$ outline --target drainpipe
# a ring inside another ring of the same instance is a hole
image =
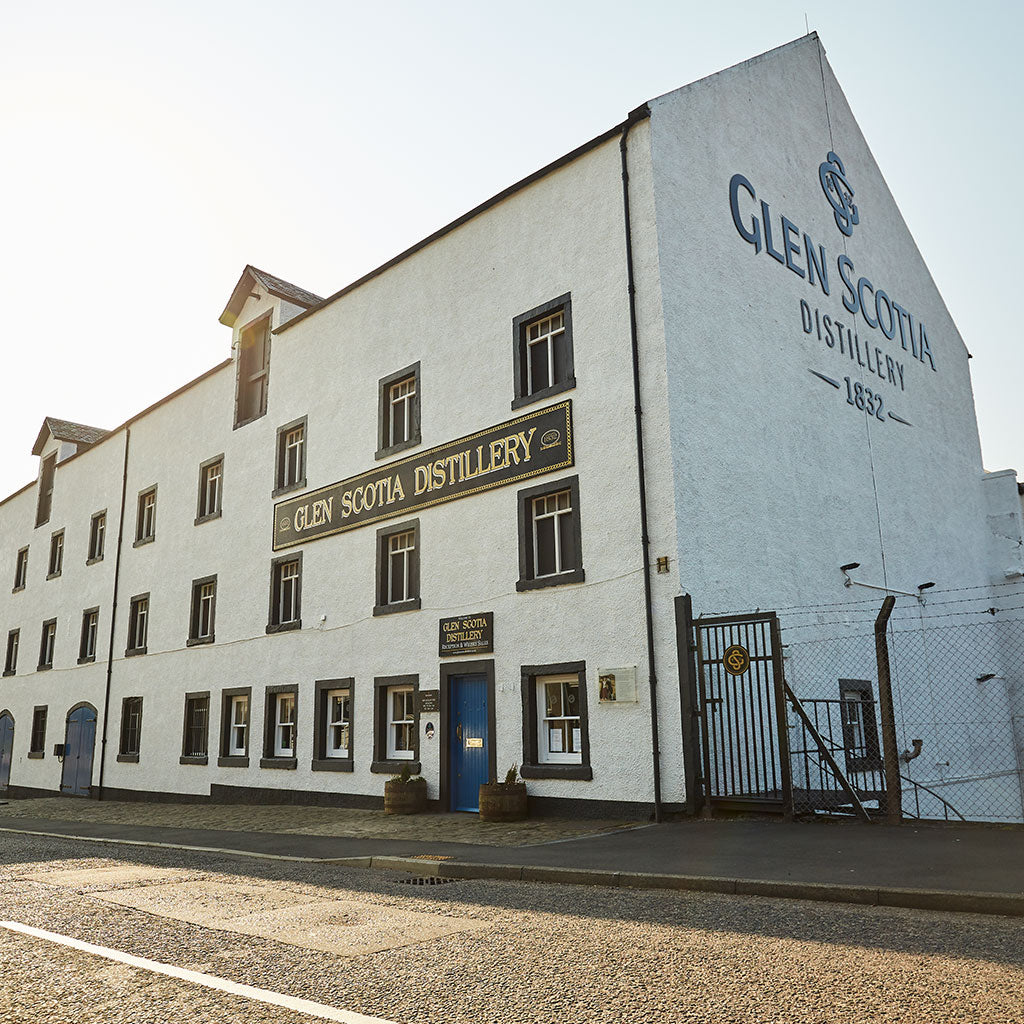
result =
[[[630,113],[623,125],[620,139],[628,296],[629,303],[638,477],[643,563],[647,649],[649,672],[653,774],[653,805],[654,821],[662,821],[660,759],[657,690],[652,600],[651,575],[642,417],[638,335],[636,309],[634,267],[632,250],[627,143],[629,132],[636,122],[649,116],[649,107],[645,104]]]
[[[97,799],[102,800],[104,796],[105,757],[108,739],[108,727],[114,648],[114,633],[118,600],[119,576],[122,550],[129,448],[130,444],[130,427],[126,426],[123,464],[121,501],[120,505],[113,589],[110,617],[108,653],[106,672],[99,776],[97,790]]]

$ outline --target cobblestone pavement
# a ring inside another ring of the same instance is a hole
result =
[[[415,815],[390,815],[374,810],[296,805],[180,804],[103,801],[69,798],[37,798],[0,803],[0,820],[24,818],[254,832],[267,832],[376,839],[394,839],[465,843],[517,847],[637,827],[642,822],[613,820],[573,820],[542,818],[510,823],[483,823],[475,814],[435,813]]]
[[[892,1024],[898,1022],[1019,1024],[1024,1006],[1024,928],[1014,919],[711,895],[479,881],[412,887],[407,876],[327,865],[248,861],[219,855],[121,847],[113,857],[83,857],[80,843],[8,834],[0,839],[0,920],[12,920],[178,966],[405,1024],[631,1024],[693,1021],[738,1024]],[[0,929],[0,1018],[13,1024],[134,1024],[178,1021],[307,1023],[307,1017],[117,964]],[[345,934],[368,920],[400,920],[406,914],[412,923],[398,929],[379,928],[383,948],[361,953]],[[316,902],[349,907],[317,933],[281,925]],[[337,952],[308,947],[330,932],[338,943]]]

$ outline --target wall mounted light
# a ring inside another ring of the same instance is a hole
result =
[[[844,586],[849,587],[851,586],[853,582],[849,576],[849,572],[860,567],[860,563],[856,562],[852,562],[844,565],[840,566],[840,570],[844,575]]]

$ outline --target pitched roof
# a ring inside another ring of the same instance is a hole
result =
[[[105,429],[64,420],[53,417],[45,417],[32,451],[32,455],[39,455],[44,447],[48,435],[52,435],[56,440],[71,442],[80,445],[90,446],[107,436],[109,432]]]
[[[250,265],[246,265],[220,318],[220,322],[229,326],[233,326],[254,284],[260,286],[273,296],[283,299],[307,309],[320,303],[322,298],[311,292]]]

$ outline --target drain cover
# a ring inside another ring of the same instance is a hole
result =
[[[397,879],[398,883],[402,884],[423,886],[428,885],[437,885],[448,884],[459,880],[455,878],[432,876],[412,876],[403,878]]]

